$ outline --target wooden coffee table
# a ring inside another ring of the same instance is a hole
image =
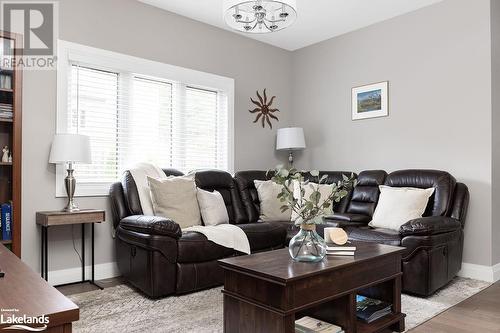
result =
[[[223,293],[224,297],[224,332],[294,332],[294,321],[306,315],[339,325],[348,333],[356,332],[360,333],[392,331],[402,332],[405,326],[404,315],[401,311],[401,254],[404,249],[400,247],[366,243],[355,243],[357,249],[355,257],[328,256],[320,263],[303,263],[294,261],[289,257],[288,248],[245,256],[224,259],[219,261],[224,270],[225,278]],[[391,303],[393,313],[369,324],[356,319],[356,294],[378,299]]]

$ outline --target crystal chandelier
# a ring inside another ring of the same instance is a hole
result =
[[[296,0],[244,0],[225,0],[223,9],[224,13],[224,18],[227,25],[236,30],[251,33],[268,33],[284,29],[292,24],[297,19]]]

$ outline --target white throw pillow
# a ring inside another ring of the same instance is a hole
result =
[[[277,184],[271,180],[267,181],[254,180],[254,183],[257,190],[260,203],[260,219],[263,221],[290,221],[291,215],[290,209],[288,209],[282,213],[280,207],[286,204],[286,202],[282,202],[277,198],[278,194],[282,192],[282,186]]]
[[[322,205],[328,198],[331,194],[333,190],[333,184],[319,184],[319,191],[321,195],[320,202],[319,200],[319,205]],[[310,182],[309,184],[302,186],[305,191],[304,197],[306,200],[310,200],[309,198],[315,189],[318,188],[318,184]],[[293,194],[295,199],[301,204],[302,198],[298,181],[294,180],[293,182],[294,190]],[[325,215],[329,215],[333,214],[333,203],[332,201],[330,207],[326,210]],[[292,211],[291,216],[291,220],[294,221],[300,216],[294,211]],[[314,188],[314,190],[311,188],[311,184]]]
[[[413,219],[420,218],[425,211],[429,199],[434,192],[434,188],[423,189],[406,187],[391,187],[383,185],[379,186],[380,192],[379,200],[372,219],[368,226],[375,227],[386,228],[398,231],[401,225]]]
[[[205,226],[213,226],[221,224],[229,224],[229,218],[225,204],[222,195],[217,191],[212,192],[203,190],[198,188],[197,191],[197,197],[198,203],[200,210],[202,219]]]
[[[197,225],[201,225],[201,218],[196,193],[196,186],[193,177],[170,177],[163,179],[157,179],[147,176],[150,189],[154,215],[169,218],[180,225],[181,229]]]

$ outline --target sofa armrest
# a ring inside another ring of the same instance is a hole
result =
[[[454,231],[461,229],[461,223],[456,219],[450,217],[438,216],[433,216],[431,217],[425,217],[412,220],[402,225],[399,230],[400,235],[404,237],[412,235],[420,236],[426,236],[444,233]]]
[[[124,229],[128,230],[142,233],[159,235],[168,236],[173,238],[178,239],[182,236],[182,232],[180,227],[177,223],[170,219],[162,217],[156,216],[137,215],[134,215],[123,218],[120,222],[120,226]]]

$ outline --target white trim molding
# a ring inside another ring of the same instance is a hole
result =
[[[480,265],[468,263],[462,263],[462,269],[458,272],[458,276],[474,279],[480,280],[493,283],[500,280],[500,263],[493,266]]]
[[[65,269],[60,270],[48,271],[49,280],[48,281],[50,285],[59,285],[69,283],[77,282],[81,280],[82,275],[81,271],[81,267],[77,267],[73,268]],[[111,262],[109,263],[95,264],[95,280],[98,280],[116,277],[121,275],[118,268],[116,262]],[[85,273],[86,279],[91,279],[91,265],[85,266]]]

